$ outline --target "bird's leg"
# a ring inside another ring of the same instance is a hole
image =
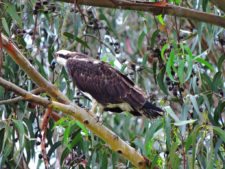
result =
[[[97,108],[98,104],[96,100],[92,99],[92,106],[90,110],[90,112],[96,113],[97,112]]]
[[[97,122],[100,122],[101,125],[103,122],[102,114],[103,116],[104,107],[100,104],[98,104],[98,108],[97,117]]]
[[[96,119],[97,122],[101,122],[102,124],[102,116],[101,118],[104,108],[101,104],[97,104],[99,103],[94,99],[90,99],[92,100],[92,106],[90,110],[90,112],[95,113],[96,113],[97,116]]]

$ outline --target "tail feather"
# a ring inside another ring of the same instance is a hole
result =
[[[160,108],[154,105],[147,101],[144,105],[142,109],[143,111],[143,113],[146,117],[151,119],[156,118],[163,115],[164,113],[164,111]]]

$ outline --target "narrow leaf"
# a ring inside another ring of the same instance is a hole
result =
[[[145,35],[144,31],[139,35],[138,42],[138,50],[141,50],[143,44],[144,38],[146,34]]]
[[[213,126],[213,129],[217,135],[221,136],[220,137],[223,141],[224,143],[225,141],[225,134],[224,130],[219,127],[215,126]]]
[[[21,28],[22,26],[22,22],[21,18],[17,13],[15,4],[11,3],[13,4],[7,4],[7,9],[6,10],[9,15],[10,15],[13,20],[13,21],[17,22],[17,23]]]
[[[5,31],[8,35],[10,35],[10,31],[7,23],[5,19],[6,18],[2,18],[2,24]]]
[[[196,120],[197,119],[189,119],[191,120],[179,121],[175,122],[174,125],[177,126],[182,126],[188,124],[194,123]]]

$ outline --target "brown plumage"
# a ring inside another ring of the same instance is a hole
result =
[[[90,94],[100,105],[104,107],[104,110],[109,111],[114,111],[118,112],[127,111],[131,112],[133,115],[138,116],[143,115],[149,118],[154,118],[162,114],[163,110],[159,108],[148,102],[144,93],[141,89],[137,88],[131,80],[110,65],[104,62],[99,61],[81,53],[62,50],[56,53],[56,61],[57,61],[65,66],[71,78],[77,87],[82,91]],[[63,62],[62,59],[66,59]]]

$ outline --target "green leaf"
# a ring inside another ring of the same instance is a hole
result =
[[[179,144],[176,142],[175,142],[171,145],[170,150],[169,156],[170,162],[170,163],[173,167],[173,169],[178,169],[179,168],[180,160],[177,153],[176,154]]]
[[[164,18],[163,20],[163,15],[158,15],[157,18],[159,22],[163,25],[165,25]]]
[[[37,59],[34,59],[35,64],[38,66],[38,70],[40,74],[46,78],[47,78],[47,75],[44,68],[42,63]]]
[[[194,119],[189,119],[191,120],[178,121],[173,124],[176,126],[182,126],[187,124],[191,124],[195,122],[196,121],[198,120]]]
[[[162,120],[160,119],[158,119],[152,123],[150,127],[146,133],[145,142],[146,140],[145,144],[146,143],[153,138],[153,137],[157,130],[158,130],[162,127],[163,123],[162,125]]]
[[[217,72],[214,76],[213,81],[212,88],[213,86],[213,91],[217,92],[218,88],[222,88],[223,87],[223,83],[222,76],[221,72]]]
[[[68,39],[75,40],[76,41],[82,45],[86,48],[90,49],[90,48],[87,43],[88,42],[86,42],[80,38],[68,32],[64,32],[63,35],[67,37]]]
[[[125,73],[124,72],[127,66],[126,64],[123,64],[120,70],[121,73]]]
[[[191,148],[192,152],[192,167],[190,168],[194,169],[194,165],[196,160],[196,147],[197,149],[196,142],[197,136],[199,136],[199,132],[202,127],[201,125],[197,125],[193,130],[186,140],[185,147],[186,152],[188,152]]]
[[[209,88],[213,90],[213,83],[208,75],[205,73],[206,74],[201,74],[201,78],[204,86],[205,85],[208,89]]]
[[[24,139],[25,131],[23,123],[23,121],[17,120],[13,120],[15,128],[17,129],[19,136],[20,149],[21,148],[22,148],[24,144]]]
[[[181,3],[181,0],[174,0],[175,4],[178,5]]]
[[[179,119],[172,109],[170,108],[172,107],[166,106],[165,109],[168,114],[175,120],[175,122],[179,121]]]
[[[146,66],[146,64],[148,59],[148,55],[149,54],[145,53],[142,61],[142,66]]]
[[[75,40],[79,43],[81,44],[86,48],[90,49],[90,47],[89,47],[87,42],[83,41],[81,38],[75,37]]]
[[[54,150],[55,152],[57,148],[62,144],[61,141],[58,141],[56,142],[52,145],[51,146],[49,150],[47,156],[48,154],[48,156],[50,159],[53,152],[54,154]]]
[[[171,129],[172,131],[171,126],[171,118],[168,116],[166,116],[165,119],[165,123],[164,127],[166,139],[166,144],[168,150],[171,145]]]
[[[144,39],[144,38],[146,35],[144,32],[144,31],[139,35],[138,42],[138,50],[140,51],[142,48],[143,43]]]
[[[219,59],[217,64],[218,68],[219,72],[220,71],[225,60],[225,55],[222,55]]]
[[[16,10],[16,8],[15,4],[11,3],[13,4],[9,4],[8,2],[6,10],[9,15],[10,15],[14,22],[15,21],[21,28],[22,26],[22,22],[21,18],[18,14]]]
[[[101,160],[101,165],[100,169],[104,169],[108,168],[108,160],[106,152],[103,152],[100,158]]]
[[[153,75],[155,83],[157,83],[157,79],[156,81],[157,76],[156,71],[157,73],[157,62],[153,62]]]
[[[190,54],[186,57],[188,65],[186,76],[185,81],[186,83],[187,79],[188,81],[192,73],[193,67],[193,63],[192,54]]]
[[[207,169],[213,169],[214,168],[215,160],[214,156],[215,158],[214,153],[214,146],[213,139],[210,139],[210,144],[207,149],[207,164],[206,162]]]
[[[165,52],[169,47],[169,44],[166,44],[162,47],[161,52],[161,58],[162,58],[165,63],[166,61],[166,60],[164,56]]]
[[[209,0],[203,0],[202,3],[202,8],[205,13]]]
[[[200,118],[202,117],[201,113],[200,113],[198,104],[195,96],[191,95],[190,98],[190,99],[195,110]]]
[[[166,71],[168,75],[171,80],[176,82],[176,81],[173,76],[172,73],[172,67],[174,66],[175,54],[173,49],[172,49],[169,56],[168,60],[166,64]]]
[[[212,72],[214,72],[214,68],[213,67],[210,63],[203,59],[198,57],[197,56],[194,60],[204,65],[209,68]]]
[[[184,83],[184,75],[185,61],[183,60],[179,60],[178,74],[179,80],[181,84]]]
[[[220,101],[219,101],[218,105],[214,111],[214,120],[217,122],[221,116],[222,113],[225,107],[225,100],[224,102]]]
[[[89,135],[88,132],[87,128],[81,123],[78,121],[76,121],[76,123],[82,130],[87,137]]]
[[[74,39],[74,35],[68,32],[64,32],[63,35],[67,37],[69,39],[73,40]]]
[[[71,131],[71,126],[68,126],[65,130],[63,136],[63,143],[67,148],[71,147],[69,145],[70,138],[69,138]]]
[[[219,127],[215,126],[213,126],[213,129],[217,135],[221,136],[220,137],[223,141],[224,143],[225,141],[225,134],[224,130]]]
[[[151,48],[153,48],[155,43],[156,43],[156,39],[160,31],[157,29],[158,30],[154,31],[151,37]]]
[[[60,160],[60,166],[63,166],[63,163],[66,157],[69,155],[70,151],[68,148],[67,149],[66,147],[62,153]]]
[[[165,72],[165,67],[163,67],[160,71],[158,75],[157,76],[157,82],[161,90],[166,94],[168,94],[167,88],[164,82]]]
[[[6,18],[2,18],[2,24],[4,29],[8,36],[9,34],[10,36],[10,31],[7,23],[5,19]]]
[[[82,135],[80,133],[80,129],[76,131],[75,136],[72,140],[70,144],[70,149],[72,149],[73,148],[81,142],[84,141],[82,139]]]

